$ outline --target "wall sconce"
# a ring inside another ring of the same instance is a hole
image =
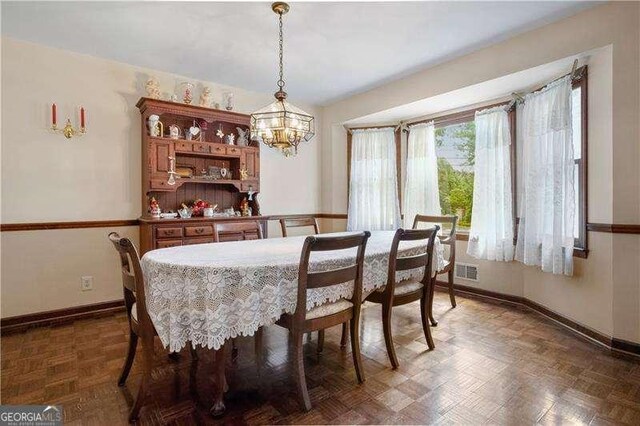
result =
[[[85,111],[83,107],[80,108],[80,129],[74,128],[72,124],[70,119],[68,117],[65,125],[61,129],[57,127],[57,107],[54,102],[51,109],[52,117],[52,123],[51,130],[57,133],[62,133],[68,140],[74,136],[82,136],[86,133],[85,120]]]

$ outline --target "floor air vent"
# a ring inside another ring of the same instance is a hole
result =
[[[456,277],[458,278],[475,281],[478,281],[478,265],[466,264],[456,262]]]

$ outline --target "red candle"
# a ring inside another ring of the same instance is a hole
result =
[[[85,128],[85,111],[83,107],[82,106],[80,111],[81,119],[81,128]]]
[[[57,123],[57,120],[56,105],[54,102],[52,105],[52,123],[54,127]]]

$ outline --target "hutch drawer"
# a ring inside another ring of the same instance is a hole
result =
[[[189,237],[198,236],[202,236],[213,235],[213,226],[208,226],[204,225],[202,226],[185,226],[185,236]]]
[[[224,155],[226,152],[226,148],[224,145],[220,144],[215,144],[210,146],[210,152],[213,154],[220,154]]]
[[[175,149],[176,151],[187,152],[191,152],[192,150],[192,143],[181,141],[177,141],[175,144]]]
[[[167,179],[161,179],[163,180],[156,179],[152,179],[150,185],[151,189],[158,190],[169,190],[173,191],[173,187],[167,183]]]
[[[239,148],[232,146],[228,146],[230,147],[226,147],[226,154],[229,155],[240,156],[241,151]]]
[[[203,143],[194,143],[193,146],[193,152],[206,153],[210,152],[209,151],[209,148],[207,144]]]
[[[165,240],[157,241],[157,248],[166,248],[170,247],[181,246],[182,244],[182,240],[178,239],[179,240]]]
[[[156,228],[156,237],[160,239],[161,238],[181,238],[183,234],[183,230],[182,227],[174,227],[170,228],[166,227],[158,227],[160,228]]]

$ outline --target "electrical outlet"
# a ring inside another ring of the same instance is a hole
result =
[[[89,291],[93,289],[93,277],[91,276],[82,276],[81,279],[81,290],[84,291]]]

